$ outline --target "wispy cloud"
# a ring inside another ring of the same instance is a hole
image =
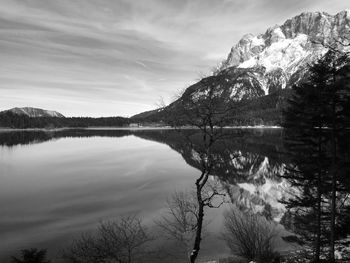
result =
[[[198,72],[206,72],[224,58],[232,47],[244,33],[262,33],[269,27],[303,11],[312,11],[319,10],[335,13],[347,7],[345,1],[336,0],[331,2],[324,0],[185,0],[147,0],[141,1],[119,0],[86,0],[82,1],[60,0],[1,0],[0,16],[0,110],[18,106],[32,106],[58,110],[67,115],[89,115],[93,116],[130,115],[152,108],[160,95],[169,101],[175,92],[192,83],[198,76]]]

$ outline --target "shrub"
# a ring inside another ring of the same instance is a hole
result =
[[[249,212],[242,212],[237,208],[232,208],[228,211],[226,211],[225,216],[224,229],[223,238],[233,254],[234,254],[259,263],[263,263],[274,262],[278,258],[278,254],[275,250],[274,244],[274,240],[278,233],[274,222],[270,222],[264,217]]]

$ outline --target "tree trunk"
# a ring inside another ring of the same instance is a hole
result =
[[[336,184],[336,109],[335,94],[335,90],[333,90],[332,93],[332,114],[331,143],[331,155],[332,160],[331,165],[331,222],[330,231],[331,229],[330,238],[330,250],[329,261],[331,262],[335,262],[334,251],[335,253],[335,232],[336,210],[336,193],[337,189]],[[336,78],[336,74],[334,72],[333,75],[333,87],[331,88],[335,89]],[[335,68],[334,64],[332,68]]]
[[[208,163],[207,159],[207,163],[204,164],[202,173],[200,177],[196,180],[196,192],[198,205],[198,209],[197,226],[195,239],[193,249],[190,255],[190,261],[191,263],[195,263],[196,260],[199,253],[201,241],[202,239],[202,232],[204,216],[204,208],[205,204],[202,197],[202,190],[206,183],[208,179],[210,171],[210,166],[209,168],[207,167]],[[207,156],[209,156],[211,151],[210,146],[211,148],[211,144],[209,144],[207,152]],[[212,137],[210,137],[210,142],[212,141]]]
[[[190,261],[191,263],[195,263],[197,257],[200,249],[200,245],[202,237],[201,238],[202,233],[202,229],[204,216],[204,205],[202,199],[201,193],[201,189],[197,188],[197,197],[199,206],[198,215],[197,226],[195,240],[194,244],[193,249],[190,255]]]
[[[317,228],[316,232],[315,253],[315,263],[319,263],[320,262],[320,258],[321,238],[321,226],[322,206],[322,189],[321,191],[322,185],[322,181],[321,183],[322,177],[321,157],[322,149],[322,135],[320,130],[319,128],[318,135],[318,169],[319,169],[317,177],[317,212],[316,210],[317,216]]]
[[[336,148],[334,135],[332,135],[332,163],[332,172],[331,176],[332,176],[331,197],[331,223],[330,230],[331,228],[330,239],[330,259],[329,257],[330,262],[335,262],[334,251],[335,253],[335,239],[336,209],[336,194],[337,190],[336,183],[336,157],[335,152]]]
[[[332,177],[332,188],[331,207],[331,226],[330,245],[330,262],[335,262],[334,251],[335,253],[335,231],[336,211],[336,190],[337,192],[336,185],[336,176],[335,167],[333,168]]]
[[[320,261],[320,256],[321,238],[321,201],[322,203],[321,196],[321,175],[319,172],[318,179],[317,200],[317,229],[316,233],[315,252],[315,263],[319,263]]]

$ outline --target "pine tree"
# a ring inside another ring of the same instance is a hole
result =
[[[341,200],[340,190],[344,191],[344,183],[346,179],[344,173],[346,165],[346,159],[339,154],[340,146],[344,144],[349,123],[349,69],[343,65],[349,62],[347,55],[337,53],[331,50],[316,63],[310,67],[308,81],[294,87],[294,94],[285,113],[285,135],[287,148],[296,166],[291,168],[285,177],[290,180],[291,184],[299,189],[298,196],[290,199],[286,202],[290,208],[300,208],[295,211],[302,211],[297,217],[302,227],[306,219],[314,218],[316,223],[312,225],[311,232],[315,235],[314,242],[315,254],[314,261],[319,262],[322,240],[328,238],[330,247],[329,262],[334,262],[334,247],[336,236],[337,216],[341,207],[337,205]]]
[[[350,90],[347,84],[350,78],[346,77],[348,70],[348,66],[343,66],[350,62],[347,54],[331,50],[325,54],[320,62],[313,67],[316,73],[326,79],[326,84],[324,87],[324,96],[323,100],[325,121],[324,125],[328,130],[328,139],[326,152],[328,156],[325,160],[328,164],[328,175],[325,181],[329,184],[327,198],[330,202],[329,215],[329,247],[330,245],[329,261],[334,263],[335,243],[337,236],[336,230],[337,216],[339,217],[339,208],[337,205],[342,198],[341,189],[342,181],[339,176],[341,171],[345,169],[344,165],[341,160],[339,154],[339,148],[344,142],[344,135],[349,127],[347,119],[349,117],[348,106],[350,99]]]
[[[295,208],[294,213],[296,223],[301,234],[314,243],[315,253],[315,262],[319,262],[321,245],[321,241],[322,197],[323,193],[322,180],[325,173],[325,169],[322,161],[324,157],[322,153],[322,149],[325,139],[324,131],[322,128],[324,120],[322,113],[322,106],[321,99],[323,95],[322,89],[317,88],[314,83],[310,82],[294,87],[294,94],[290,102],[290,106],[285,112],[285,123],[284,121],[286,145],[294,165],[293,167],[288,167],[285,178],[289,180],[291,184],[294,188],[298,189],[295,196],[286,201],[287,207],[291,209]]]

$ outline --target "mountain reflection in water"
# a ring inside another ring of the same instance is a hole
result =
[[[212,179],[221,184],[230,196],[231,201],[243,210],[251,210],[262,214],[271,219],[280,220],[284,212],[284,206],[277,201],[285,195],[286,183],[278,176],[284,173],[284,168],[288,161],[287,157],[283,154],[282,130],[278,129],[226,129],[224,139],[215,144],[212,153],[215,157],[215,163],[212,169]],[[18,147],[31,147],[46,142],[75,139],[104,138],[111,140],[115,138],[131,138],[137,138],[166,145],[176,152],[180,154],[187,164],[191,167],[200,170],[201,166],[199,155],[201,138],[198,130],[184,130],[180,132],[173,130],[126,130],[66,129],[68,130],[44,131],[28,131],[0,132],[0,157],[0,163],[7,161],[4,152],[14,150]],[[92,167],[89,172],[103,173],[116,167],[128,175],[128,167],[137,166],[139,156],[134,153],[128,157],[126,152],[121,167],[112,166],[111,160],[100,165],[104,168]],[[3,214],[0,218],[0,232],[8,230],[8,216]],[[154,172],[167,173],[165,162],[160,170]],[[137,189],[144,190],[150,182],[145,182]],[[94,204],[86,205],[85,209],[95,209]],[[83,156],[81,162],[88,162],[88,157]],[[139,151],[149,151],[146,146]],[[182,167],[179,173],[187,173]],[[9,172],[0,167],[0,172]],[[191,144],[185,139],[191,137]],[[80,168],[75,168],[74,172],[78,173]],[[136,141],[132,147],[137,147],[138,143]],[[65,163],[71,162],[68,157]],[[15,223],[19,218],[13,218]],[[102,214],[103,207],[99,206]],[[34,224],[41,224],[39,220]],[[65,152],[70,152],[68,147]],[[103,147],[99,150],[103,153]],[[194,177],[188,181],[194,181]],[[114,189],[110,189],[111,195]],[[63,174],[68,172],[62,170]],[[126,144],[130,142],[125,140]],[[137,168],[134,173],[137,174]]]

